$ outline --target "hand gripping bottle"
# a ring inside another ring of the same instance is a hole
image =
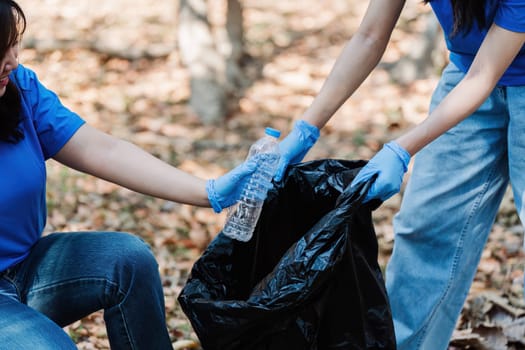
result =
[[[235,205],[228,209],[228,214],[225,225],[222,232],[231,238],[245,242],[250,240],[252,236],[262,209],[263,204],[268,192],[272,185],[272,179],[276,172],[280,156],[278,144],[278,139],[280,136],[280,131],[270,128],[266,128],[264,137],[255,142],[250,148],[247,158],[255,157],[257,164],[257,170],[243,189],[239,200]]]

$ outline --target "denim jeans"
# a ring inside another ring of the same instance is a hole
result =
[[[94,312],[103,309],[108,338],[112,349],[172,349],[165,321],[164,297],[157,264],[148,246],[140,239],[130,234],[113,232],[85,232],[81,233],[57,233],[42,237],[25,260],[2,274],[0,281],[0,350],[21,349],[57,350],[64,349],[76,349],[75,344],[61,328]]]
[[[525,213],[522,205],[525,187],[525,87],[497,87],[479,109],[472,115],[424,148],[415,156],[412,173],[407,186],[399,213],[394,218],[395,243],[393,253],[386,270],[386,283],[392,309],[397,340],[400,350],[413,349],[446,349],[475,275],[480,258],[504,194],[510,179],[518,213],[522,222],[525,218]],[[465,75],[450,63],[432,97],[431,110],[435,107]]]

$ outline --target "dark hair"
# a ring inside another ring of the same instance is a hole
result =
[[[480,28],[484,28],[486,26],[485,7],[486,0],[450,0],[452,6],[454,19],[452,31],[452,35],[456,35],[460,32],[466,33],[471,30],[475,22],[477,23]],[[433,0],[424,0],[425,5]]]
[[[5,141],[15,143],[23,138],[23,134],[19,127],[21,119],[21,97],[17,87],[12,81],[9,81],[4,95],[0,99],[0,141]],[[15,1],[9,0],[0,0],[0,58],[3,59],[10,48],[18,42],[26,27],[26,18],[21,8]]]

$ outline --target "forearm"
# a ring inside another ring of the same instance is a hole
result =
[[[356,34],[348,43],[344,48],[318,94],[313,101],[309,108],[304,112],[303,117],[307,122],[321,129],[340,107],[354,92],[362,83],[379,62],[384,52],[386,46],[386,42],[378,42],[365,37],[360,34]]]
[[[494,87],[495,82],[489,82],[482,76],[478,76],[470,79],[466,78],[461,81],[435,109],[425,120],[395,140],[400,145],[408,152],[413,155],[451,128],[475,112],[490,94]]]
[[[85,125],[79,129],[73,137],[54,158],[70,167],[122,186],[140,193],[177,202],[201,206],[210,207],[205,188],[206,181],[182,171],[155,157],[129,142],[118,139]]]
[[[94,175],[125,187],[131,190],[152,196],[177,202],[201,206],[210,206],[205,189],[205,180],[194,176],[164,162],[148,153],[131,143],[126,141],[118,140],[114,149],[110,152],[106,152],[106,164],[111,164],[111,167],[98,167],[98,173]]]
[[[380,61],[385,51],[391,35],[405,2],[404,0],[372,0],[369,5],[362,22],[356,32],[341,52],[320,91],[302,117],[309,123],[321,129],[345,101],[354,93]]]
[[[492,25],[469,70],[459,84],[449,93],[429,116],[424,121],[396,140],[403,148],[413,155],[429,143],[477,110],[492,92],[501,77],[525,42],[525,33],[515,33],[501,28],[496,25]]]

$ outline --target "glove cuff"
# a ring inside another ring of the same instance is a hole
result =
[[[405,173],[407,171],[409,162],[411,157],[409,153],[395,141],[391,141],[386,144],[383,146],[394,152],[399,158],[402,161]]]
[[[304,120],[300,119],[302,120],[297,120],[295,123],[295,128],[296,128],[313,144],[317,141],[320,135],[320,130],[315,126],[310,124]]]
[[[217,198],[218,198],[217,194],[215,190],[215,180],[211,179],[207,181],[206,186],[206,190],[210,204],[213,209],[216,213],[220,213],[222,211],[222,207],[219,202]]]

